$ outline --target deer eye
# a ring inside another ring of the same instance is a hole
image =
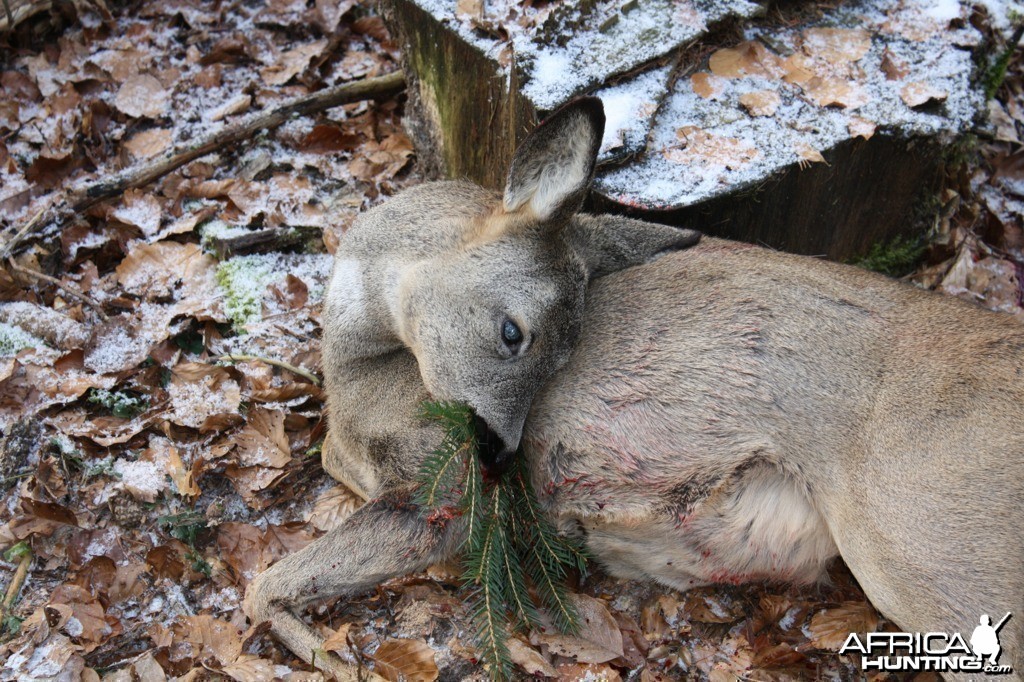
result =
[[[502,323],[501,330],[502,339],[506,346],[513,350],[523,341],[523,333],[517,324],[510,319],[506,318]]]

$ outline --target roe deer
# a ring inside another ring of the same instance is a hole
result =
[[[984,614],[1015,613],[1001,632],[1002,663],[1024,668],[1024,327],[1011,318],[852,267],[773,251],[625,218],[577,214],[592,179],[604,118],[599,99],[581,98],[558,111],[532,133],[516,152],[503,197],[463,181],[418,186],[365,213],[341,240],[325,302],[323,352],[330,422],[322,463],[327,471],[369,501],[339,528],[268,569],[249,586],[245,608],[254,621],[270,620],[273,633],[307,662],[323,640],[299,618],[301,609],[315,599],[355,593],[452,555],[462,538],[462,523],[430,524],[409,499],[418,468],[443,437],[438,427],[417,418],[426,398],[465,401],[475,410],[483,466],[500,473],[521,445],[542,505],[560,526],[577,530],[596,559],[616,576],[652,580],[683,590],[699,585],[763,580],[814,583],[834,556],[842,556],[876,608],[909,632],[965,632]],[[318,654],[315,663],[342,679],[354,674],[339,659]]]

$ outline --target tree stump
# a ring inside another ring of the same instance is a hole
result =
[[[968,21],[972,8],[955,0],[865,0],[836,7],[804,4],[765,12],[762,6],[743,0],[595,0],[550,2],[539,9],[504,0],[391,0],[384,3],[386,21],[402,47],[410,95],[409,131],[428,172],[436,176],[463,177],[499,189],[515,146],[541,117],[573,97],[585,93],[603,98],[608,121],[592,198],[595,210],[623,213],[795,252],[846,260],[866,254],[874,243],[921,233],[922,223],[935,208],[945,165],[985,108],[972,51],[981,44],[981,35]]]

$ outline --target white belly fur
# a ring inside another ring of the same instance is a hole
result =
[[[587,533],[587,544],[593,554],[613,575],[635,579],[650,579],[683,590],[705,584],[724,583],[737,584],[761,580],[807,584],[821,580],[828,562],[839,553],[821,517],[812,506],[798,483],[770,465],[757,465],[718,489],[685,516],[676,519],[668,511],[655,511],[645,518],[634,517],[624,520],[595,517],[579,519]]]

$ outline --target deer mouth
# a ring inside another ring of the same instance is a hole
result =
[[[504,441],[488,424],[483,418],[474,413],[474,424],[478,449],[478,456],[485,476],[490,479],[498,478],[507,471],[515,456],[515,451],[508,449]]]

